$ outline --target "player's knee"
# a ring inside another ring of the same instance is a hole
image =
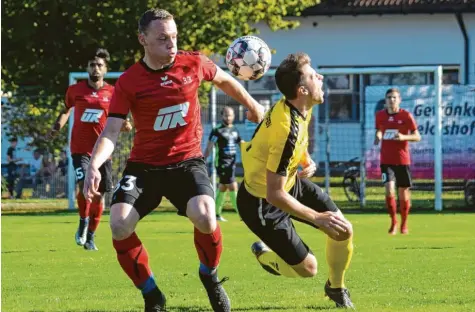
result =
[[[190,220],[200,232],[208,234],[212,233],[216,230],[217,226],[215,215],[214,200],[209,196],[197,196],[189,201],[187,209],[187,215]]]
[[[117,240],[121,240],[125,239],[131,235],[134,231],[134,228],[133,228],[127,224],[126,219],[122,218],[113,219],[111,218],[110,222],[110,226],[112,234],[113,239]]]
[[[350,239],[353,235],[353,229],[352,224],[348,221],[346,221],[347,225],[346,231],[339,231],[339,235],[337,235],[331,238],[337,241],[344,241]]]
[[[294,270],[298,273],[300,277],[309,278],[316,276],[318,271],[318,267],[317,262],[314,256],[310,255],[309,255],[306,260],[299,265],[298,268],[294,268]]]

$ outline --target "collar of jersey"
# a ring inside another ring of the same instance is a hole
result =
[[[295,111],[303,120],[306,120],[306,117],[295,107],[286,99],[285,102],[286,105],[289,106],[290,109]]]
[[[387,115],[392,116],[393,116],[399,113],[400,111],[401,113],[401,109],[400,107],[399,111],[391,114],[392,113],[389,113],[388,109],[385,109],[385,110],[387,114]]]
[[[143,60],[143,58],[141,58],[139,62],[146,70],[153,73],[157,73],[165,71],[171,68],[175,63],[176,57],[175,60],[173,62],[166,66],[161,68],[162,69],[156,69],[156,70],[149,67]]]
[[[107,82],[104,81],[102,87],[98,89],[96,89],[89,84],[88,81],[90,80],[86,79],[85,82],[86,86],[91,89],[97,92],[98,91],[99,91],[104,88],[108,85]]]

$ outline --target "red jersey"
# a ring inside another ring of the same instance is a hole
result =
[[[380,162],[381,164],[392,165],[410,165],[411,161],[410,160],[409,146],[408,141],[398,141],[394,140],[394,136],[398,132],[402,134],[409,134],[417,130],[417,125],[411,113],[403,109],[399,109],[398,113],[389,114],[387,110],[385,109],[376,113],[376,129],[383,132],[381,147]]]
[[[94,89],[89,85],[87,79],[70,86],[67,91],[65,101],[66,107],[70,108],[75,107],[74,112],[74,122],[70,147],[72,154],[86,154],[91,155],[93,149],[96,141],[103,130],[105,126],[110,102],[113,92],[114,86],[104,83],[103,87],[98,90]]]
[[[179,51],[173,64],[166,68],[159,70],[152,70],[141,60],[132,66],[120,76],[115,85],[115,91],[112,98],[109,116],[123,118],[131,111],[134,120],[135,130],[134,144],[129,161],[137,162],[160,166],[174,164],[188,159],[202,156],[201,143],[203,132],[201,122],[200,106],[198,99],[198,89],[202,80],[212,81],[217,73],[217,66],[205,56],[197,52],[189,52]]]

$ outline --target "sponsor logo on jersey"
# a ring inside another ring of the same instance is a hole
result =
[[[386,129],[383,136],[383,140],[393,140],[395,136],[398,131],[397,129]]]
[[[157,117],[154,124],[154,131],[161,131],[187,125],[187,123],[184,119],[187,115],[189,107],[189,101],[184,103],[180,104],[160,109]]]
[[[99,109],[86,109],[82,115],[80,120],[83,122],[90,123],[99,123],[99,120],[102,115],[104,112],[103,110]]]
[[[167,75],[163,77],[161,77],[161,80],[164,82],[160,83],[160,87],[161,85],[162,87],[173,83],[172,82],[171,80],[168,80],[168,75]]]
[[[91,97],[98,98],[97,92],[92,92]]]

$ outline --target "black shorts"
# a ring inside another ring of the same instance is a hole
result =
[[[218,166],[216,167],[217,173],[219,177],[219,183],[222,184],[230,184],[234,182],[235,182],[235,165],[233,164],[231,165],[224,165]]]
[[[128,162],[124,171],[122,179],[119,181],[114,191],[111,205],[118,203],[127,203],[133,206],[142,218],[155,209],[160,203],[164,196],[177,208],[179,215],[186,216],[186,210],[188,201],[192,198],[199,195],[208,195],[214,199],[214,191],[207,170],[206,164],[202,158],[196,158],[187,160],[171,166],[156,166],[147,164],[132,162]]]
[[[73,165],[75,172],[77,182],[84,181],[87,168],[90,162],[90,156],[86,154],[72,154]],[[101,179],[99,187],[99,192],[103,193],[111,191],[113,186],[112,177],[112,165],[111,160],[107,160],[99,169],[101,175]]]
[[[397,187],[401,187],[404,188],[412,186],[412,181],[410,169],[409,165],[387,165],[383,164],[379,167],[381,168],[382,180],[383,184],[384,184],[390,181],[395,181]]]
[[[265,199],[256,197],[250,194],[247,190],[243,182],[239,189],[237,199],[237,204],[240,216],[252,232],[260,238],[264,243],[281,257],[284,261],[290,265],[296,265],[302,262],[307,256],[310,251],[309,247],[305,244],[297,233],[293,224],[292,219],[308,224],[316,228],[315,225],[294,217],[267,202]],[[316,211],[320,212],[331,211],[335,212],[339,211],[337,207],[327,194],[319,187],[307,179],[297,179],[296,183],[289,193],[301,203]]]

